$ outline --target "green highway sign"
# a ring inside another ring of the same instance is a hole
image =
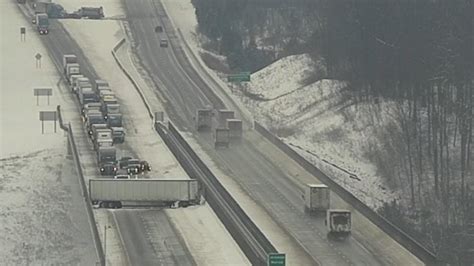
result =
[[[229,83],[230,82],[237,82],[250,81],[250,77],[251,73],[249,72],[240,72],[242,73],[228,75],[227,79]]]
[[[286,262],[286,255],[283,253],[270,253],[272,254],[268,254],[268,266],[285,266]]]

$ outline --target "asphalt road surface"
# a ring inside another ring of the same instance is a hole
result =
[[[137,210],[128,210],[124,209],[117,215],[116,220],[120,229],[125,231],[121,233],[131,265],[157,265],[156,261],[164,261],[163,265],[192,265],[192,258],[190,254],[185,252],[186,248],[180,237],[173,231],[169,221],[162,211],[158,210],[147,210],[146,216],[142,215],[143,219],[138,219]],[[62,73],[62,56],[65,54],[75,54],[78,58],[82,73],[92,80],[99,78],[93,67],[84,55],[81,49],[72,37],[57,20],[51,20],[49,34],[41,36],[42,40],[58,70]],[[73,121],[75,138],[83,165],[84,174],[86,179],[95,178],[98,176],[95,154],[89,141],[84,129],[82,129],[78,111],[77,115]],[[168,243],[173,243],[173,245],[165,246],[154,243],[156,239],[153,235],[150,235],[151,229],[145,232],[147,224],[149,228],[152,224],[157,227],[167,238]],[[133,149],[126,145],[121,145],[121,149],[133,155]],[[73,97],[67,89],[61,97]],[[149,223],[154,220],[160,220],[160,223]],[[138,234],[130,234],[130,230]],[[128,116],[125,112],[123,116]],[[74,107],[79,110],[78,106]]]
[[[244,131],[244,139],[240,145],[233,145],[230,149],[214,150],[210,134],[193,132],[199,143],[227,174],[235,178],[249,195],[269,212],[273,219],[285,228],[318,263],[325,265],[375,265],[392,264],[398,261],[398,252],[394,250],[387,250],[381,254],[376,254],[370,246],[374,237],[370,235],[360,235],[350,238],[346,241],[329,241],[326,236],[327,232],[322,218],[308,216],[304,212],[302,207],[301,190],[275,163],[266,157],[256,145],[271,145],[253,131]],[[208,105],[218,108],[224,108],[223,103],[214,96],[209,88],[197,75],[187,61],[178,38],[163,10],[160,2],[149,0],[124,0],[124,5],[132,34],[136,52],[142,64],[152,78],[161,94],[165,96],[168,103],[166,107],[168,114],[181,130],[192,131],[196,110]],[[367,221],[359,213],[354,213],[353,223],[369,223],[363,226],[375,226]],[[160,47],[159,43],[160,39],[168,39],[171,47]],[[154,30],[157,25],[164,26],[165,32],[157,34]],[[334,202],[344,202],[333,193]],[[409,261],[411,266],[420,262],[416,260]]]

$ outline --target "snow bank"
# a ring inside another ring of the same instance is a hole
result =
[[[306,54],[299,55],[295,55],[286,57],[270,65],[251,75],[251,82],[243,84],[244,89],[249,93],[255,95],[263,100],[272,100],[290,93],[303,87],[302,81],[309,77],[314,68],[314,64],[310,57]]]

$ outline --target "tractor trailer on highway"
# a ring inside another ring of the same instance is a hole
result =
[[[351,213],[349,210],[337,209],[329,209],[326,213],[326,218],[325,223],[328,230],[328,237],[332,238],[343,239],[347,238],[351,233]]]
[[[152,206],[185,207],[191,205],[197,205],[200,203],[201,191],[197,180],[187,179],[109,179],[102,178],[98,179],[89,179],[89,194],[93,205],[97,205],[104,208],[120,208],[123,206]]]
[[[45,13],[38,13],[40,14],[36,14],[36,19],[37,29],[40,35],[47,34],[48,34],[49,30],[49,19],[47,14]]]
[[[307,184],[304,190],[303,198],[305,202],[305,212],[310,213],[322,212],[326,212],[330,207],[330,190],[326,185],[322,184]]]

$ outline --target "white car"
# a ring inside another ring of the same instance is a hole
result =
[[[121,170],[117,170],[115,175],[114,178],[115,179],[129,179],[132,177],[128,174],[127,170],[123,169],[119,169]]]

